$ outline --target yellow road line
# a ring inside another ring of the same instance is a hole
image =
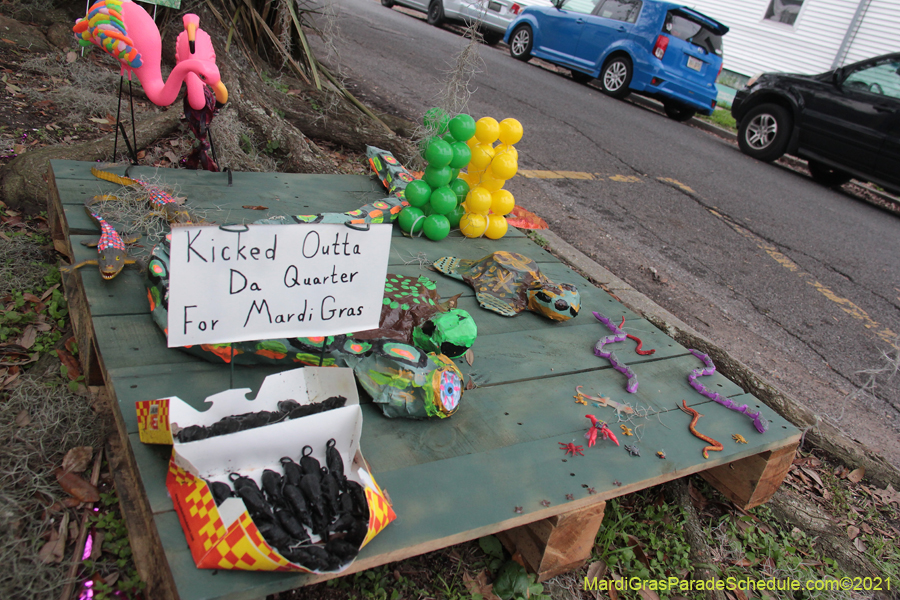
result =
[[[889,328],[883,326],[869,316],[867,312],[847,298],[839,296],[822,283],[814,279],[812,275],[803,271],[801,267],[771,245],[765,243],[762,239],[731,221],[713,209],[709,209],[710,213],[727,223],[736,231],[746,238],[752,241],[778,263],[786,269],[802,278],[826,298],[837,305],[843,311],[852,317],[862,322],[865,328],[872,330],[881,339],[887,343],[892,344],[896,341],[898,335]]]
[[[544,179],[564,179],[587,180],[602,180],[607,178],[612,181],[631,183],[640,182],[641,178],[636,176],[628,175],[613,175],[609,176],[597,173],[559,170],[527,170],[519,169],[517,173],[525,178]]]

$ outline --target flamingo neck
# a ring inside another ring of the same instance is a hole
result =
[[[182,84],[189,72],[206,74],[206,64],[196,59],[189,59],[181,62],[176,65],[164,83],[162,79],[159,63],[145,62],[143,66],[133,70],[140,81],[149,99],[158,106],[169,106],[176,100],[180,92]]]

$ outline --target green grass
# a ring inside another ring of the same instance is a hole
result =
[[[734,132],[737,132],[737,125],[735,120],[728,109],[717,108],[712,115],[707,116],[703,115],[697,115],[698,118]]]

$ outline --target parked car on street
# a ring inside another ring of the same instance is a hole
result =
[[[527,7],[508,27],[504,40],[508,44],[512,58],[527,61],[533,56],[570,69],[574,80],[585,83],[597,77],[603,92],[615,98],[625,98],[631,91],[663,101],[668,117],[685,122],[696,113],[711,114],[716,105],[717,90],[715,82],[721,70],[723,57],[722,36],[728,32],[728,27],[696,11],[681,5],[654,0],[554,0],[553,6]]]
[[[800,75],[767,73],[752,77],[746,87],[736,93],[731,112],[738,124],[738,143],[744,153],[763,161],[772,161],[787,153],[807,159],[812,178],[826,185],[841,185],[852,177],[873,183],[900,194],[900,53],[893,53],[859,62],[818,75]]]
[[[439,27],[445,23],[457,23],[465,25],[472,23],[480,23],[479,28],[485,42],[489,45],[495,45],[502,40],[508,25],[524,8],[534,5],[551,5],[550,0],[381,0],[382,5],[389,7],[400,5],[426,13],[429,24]]]

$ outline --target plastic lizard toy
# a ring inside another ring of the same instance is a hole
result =
[[[608,406],[614,408],[619,416],[622,413],[633,414],[634,410],[630,406],[614,401],[607,397],[603,396],[594,397],[586,394],[581,391],[582,386],[575,386],[576,395],[574,397],[578,403],[586,399],[598,403],[598,407],[604,407]]]
[[[126,245],[136,242],[140,236],[124,239],[115,230],[112,226],[95,212],[90,206],[101,198],[95,197],[85,205],[85,209],[90,218],[100,226],[101,236],[97,242],[81,242],[88,247],[96,247],[98,251],[98,259],[89,259],[68,267],[64,267],[60,270],[73,271],[86,265],[98,265],[101,276],[105,280],[110,280],[120,273],[126,264],[134,264],[135,260],[127,258]]]
[[[194,222],[189,212],[183,209],[176,199],[160,187],[138,179],[121,176],[92,167],[91,172],[96,178],[129,187],[138,186],[146,192],[148,201],[153,209],[161,213],[169,224],[184,224]]]

